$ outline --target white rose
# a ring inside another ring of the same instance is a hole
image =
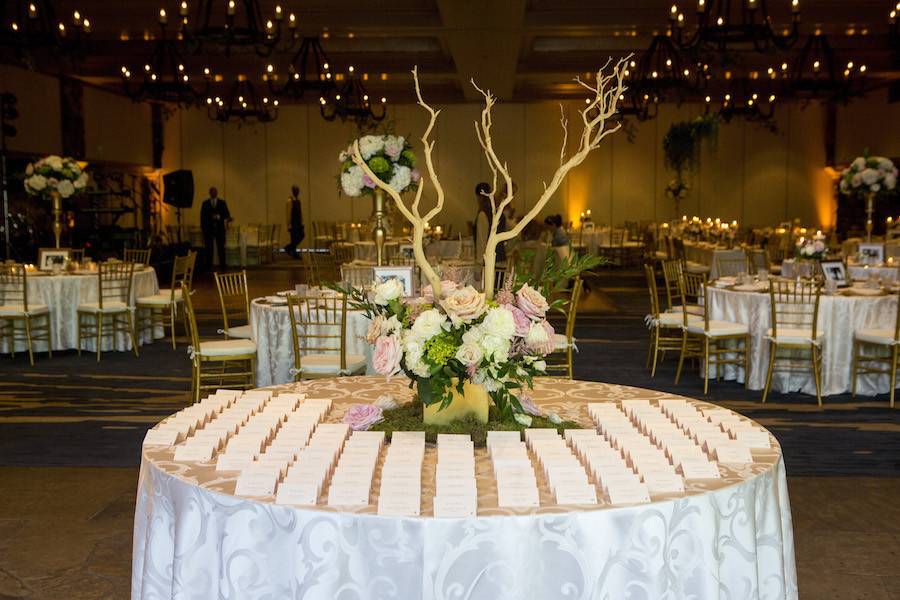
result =
[[[380,395],[373,404],[383,410],[393,410],[399,407],[399,405],[392,395],[388,394]]]
[[[403,341],[404,359],[406,367],[416,375],[420,377],[430,377],[429,368],[422,358],[424,350],[422,341],[416,336],[411,334],[407,334]]]
[[[380,283],[373,284],[374,302],[379,305],[385,306],[391,301],[400,298],[404,290],[403,285],[396,279],[392,278]]]
[[[57,190],[62,198],[68,198],[75,193],[75,188],[72,182],[65,180],[61,180],[57,186]]]
[[[37,174],[29,178],[26,183],[27,183],[28,187],[35,191],[35,192],[39,192],[45,189],[47,185],[47,180],[43,175]]]
[[[543,323],[532,323],[528,329],[528,333],[525,336],[525,343],[531,346],[538,346],[542,344],[546,344],[550,338],[547,335],[547,329],[545,328]]]
[[[483,357],[483,353],[476,343],[464,343],[456,352],[455,357],[458,361],[467,366],[472,365],[479,365]]]
[[[468,323],[478,318],[484,313],[485,307],[485,302],[484,295],[476,290],[470,285],[455,291],[441,298],[440,303],[451,320],[456,325],[463,323]]]
[[[63,161],[61,157],[54,155],[52,155],[46,158],[46,163],[52,170],[59,171],[63,169]]]
[[[546,361],[542,360],[538,360],[533,363],[533,367],[537,370],[542,372],[546,371],[547,365]]]
[[[502,338],[512,338],[516,330],[515,319],[511,311],[502,306],[489,309],[482,323],[482,327],[487,334],[498,336]]]
[[[893,173],[887,173],[884,178],[884,187],[888,190],[893,190],[896,185],[897,176]]]
[[[424,340],[430,339],[442,331],[447,324],[447,317],[437,310],[432,308],[421,313],[414,322],[411,328],[412,333]]]
[[[889,171],[893,169],[893,165],[892,161],[885,157],[877,157],[878,168],[883,171]]]
[[[881,188],[881,184],[877,183],[875,183],[870,186],[870,191],[874,192],[878,192]]]
[[[501,337],[497,335],[490,334],[486,334],[479,340],[479,345],[485,357],[495,363],[502,363],[507,361],[510,347],[510,337]]]
[[[395,165],[392,176],[389,182],[390,187],[399,192],[403,192],[411,183],[411,168],[401,165]]]
[[[367,160],[382,150],[384,146],[384,139],[380,136],[367,135],[359,139],[359,143],[360,153],[363,159]]]
[[[88,180],[87,174],[82,172],[73,183],[76,190],[81,190],[85,188]]]
[[[856,171],[860,171],[864,169],[866,165],[864,157],[857,157],[851,164],[850,168]]]

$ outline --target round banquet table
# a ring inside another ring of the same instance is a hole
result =
[[[852,342],[854,331],[865,328],[894,329],[897,307],[897,295],[887,295],[872,297],[822,294],[820,301],[817,327],[824,332],[823,353],[822,396],[849,393],[851,386]],[[769,345],[766,339],[766,330],[771,327],[770,295],[766,292],[738,291],[710,286],[708,290],[710,318],[750,324],[750,371],[748,387],[754,390],[764,389],[769,357]],[[800,391],[807,394],[816,394],[811,364],[808,371],[775,372],[772,383],[773,389],[783,392]],[[857,394],[870,395],[887,393],[891,387],[888,375],[867,375],[858,377]],[[743,382],[745,376],[742,369],[729,365],[724,370],[724,378]]]
[[[771,449],[753,451],[753,462],[738,468],[720,464],[721,479],[686,480],[684,493],[652,497],[652,503],[612,507],[601,493],[598,506],[556,506],[540,470],[536,468],[541,506],[535,509],[499,509],[491,465],[485,449],[476,449],[477,517],[440,519],[432,517],[436,448],[426,445],[422,476],[422,511],[420,517],[387,517],[375,515],[381,472],[376,468],[369,507],[338,511],[322,503],[306,508],[275,504],[272,497],[235,497],[235,472],[216,472],[214,462],[176,462],[172,446],[143,447],[133,538],[132,599],[189,598],[256,598],[449,600],[643,598],[689,598],[699,600],[729,598],[797,599],[798,595],[791,520],[784,465],[779,445],[770,435]],[[534,398],[541,407],[591,427],[585,403],[636,398],[651,401],[677,397],[663,392],[591,382],[536,379]],[[339,421],[351,403],[370,402],[388,391],[401,401],[410,397],[405,378],[349,377],[282,386],[278,390],[307,392],[311,397],[334,399],[326,421]],[[714,406],[690,399],[689,403],[708,408]]]
[[[270,304],[265,298],[258,298],[251,302],[250,313],[251,336],[257,347],[257,385],[266,386],[292,382],[294,378],[290,371],[294,366],[294,359],[290,317],[287,306],[283,304],[277,305]],[[345,341],[347,354],[366,355],[367,373],[374,373],[372,366],[372,348],[365,340],[369,322],[362,311],[347,310],[348,319]]]
[[[97,302],[99,290],[98,275],[94,273],[54,274],[38,272],[28,273],[27,283],[29,304],[38,303],[47,305],[51,314],[52,343],[53,351],[77,349],[77,308],[80,303]],[[130,304],[134,306],[135,298],[157,294],[159,290],[157,275],[153,268],[149,267],[136,270],[133,277]],[[148,331],[137,331],[139,344],[148,343],[154,338],[161,338],[163,334],[161,328],[156,328],[151,336]],[[116,350],[123,351],[130,350],[130,340],[126,334],[117,334],[114,345]],[[84,338],[83,343],[83,351],[96,351],[94,339]],[[107,351],[113,349],[113,339],[109,338],[104,340],[102,350]],[[46,351],[46,344],[42,342],[35,342],[35,352]],[[24,348],[24,344],[17,344],[17,351]]]

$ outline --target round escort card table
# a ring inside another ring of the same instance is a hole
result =
[[[674,458],[691,449],[690,431],[716,454],[711,469],[700,478],[678,477],[684,491],[653,493],[643,500],[611,503],[614,479],[601,483],[590,476],[597,503],[558,505],[542,466],[552,464],[540,440],[558,436],[554,429],[535,432],[529,450],[538,488],[539,505],[522,508],[501,507],[495,470],[508,454],[463,443],[446,446],[421,443],[421,502],[419,516],[382,516],[380,492],[393,483],[387,462],[405,463],[409,457],[390,451],[400,436],[380,447],[352,442],[377,437],[373,431],[349,433],[330,480],[306,506],[283,502],[281,493],[252,493],[256,475],[221,468],[239,440],[249,441],[282,423],[268,443],[274,448],[284,434],[319,418],[308,446],[299,451],[279,489],[301,461],[336,460],[314,440],[332,438],[348,410],[390,394],[400,403],[412,398],[405,378],[345,377],[293,384],[245,393],[223,391],[168,418],[149,431],[143,445],[135,515],[132,579],[132,599],[188,598],[421,599],[464,599],[739,598],[794,599],[798,597],[791,518],[783,458],[778,441],[756,423],[718,406],[657,391],[592,382],[551,379],[535,380],[534,403],[543,411],[579,423],[585,430],[568,430],[564,438],[603,470],[607,461],[644,465],[635,443],[643,441],[641,430],[657,436]],[[435,517],[435,469],[473,453],[477,514],[458,518]],[[368,446],[377,457],[368,502],[350,509],[330,505],[345,455]],[[746,459],[724,453],[736,443],[747,444]],[[712,444],[727,431],[736,432],[734,441]],[[682,442],[671,437],[672,429],[686,432]],[[648,483],[652,472],[636,466]],[[632,449],[620,454],[607,444]]]

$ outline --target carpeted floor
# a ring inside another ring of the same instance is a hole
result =
[[[190,374],[185,337],[180,337],[177,351],[163,340],[142,348],[139,359],[128,353],[105,353],[98,365],[91,354],[78,357],[74,352],[56,353],[51,361],[41,354],[31,369],[23,355],[0,357],[0,466],[137,466],[140,444],[146,429],[187,402]],[[773,394],[766,405],[760,404],[761,392],[746,392],[741,385],[731,382],[713,383],[707,399],[741,412],[770,428],[784,447],[789,475],[841,475],[898,476],[900,470],[900,409],[890,410],[885,397],[850,399],[849,395],[825,398],[825,409],[819,410],[812,396]],[[659,389],[696,397],[702,396],[702,382],[693,371],[686,374],[679,386],[674,386],[674,361],[667,361],[652,380],[644,367],[647,339],[643,318],[649,308],[642,273],[635,271],[605,271],[590,283],[591,291],[585,297],[576,334],[580,351],[576,359],[576,377]],[[202,330],[212,337],[220,318],[210,281],[199,279],[197,301]],[[254,295],[285,288],[297,278],[291,271],[263,268],[250,272]]]

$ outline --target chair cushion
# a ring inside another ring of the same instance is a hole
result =
[[[679,327],[683,326],[684,320],[683,313],[681,311],[677,312],[660,313],[658,321],[660,325],[666,327]],[[695,322],[702,321],[702,315],[688,314],[688,320],[689,324]]]
[[[172,297],[171,290],[167,289],[161,289],[159,293],[154,295],[137,298],[137,305],[166,306],[172,303]],[[174,302],[177,303],[181,301],[182,297],[182,290],[175,290]]]
[[[685,270],[690,273],[710,273],[710,267],[702,264],[690,261],[687,261],[685,265]]]
[[[794,344],[811,345],[813,341],[811,338],[811,330],[808,328],[788,328],[782,327],[778,329],[778,336],[773,340],[777,343],[786,344]],[[822,339],[824,335],[824,331],[818,329],[816,339],[818,341]],[[767,337],[772,338],[772,330],[770,327],[766,333]]]
[[[894,331],[890,329],[863,329],[855,332],[855,339],[867,343],[883,345],[894,345]]]
[[[83,303],[78,305],[77,310],[79,312],[85,312],[96,313],[100,312],[107,313],[119,313],[127,311],[129,307],[126,303],[119,301],[106,301],[101,311],[98,302]]]
[[[554,351],[566,350],[569,346],[569,342],[565,334],[555,333],[553,338],[554,342]],[[574,348],[575,341],[573,338],[572,343]]]
[[[249,340],[239,339],[233,340],[219,340],[215,341],[201,342],[199,355],[205,357],[222,357],[242,355],[255,353],[257,348],[255,343]]]
[[[21,316],[25,316],[26,312],[24,309],[24,305],[4,305],[0,307],[0,317]],[[29,315],[33,315],[44,314],[49,312],[47,305],[39,304],[31,304],[27,313]]]
[[[668,259],[668,253],[663,251],[655,251],[654,254],[655,258],[663,260]]]
[[[225,332],[229,338],[251,339],[251,328],[249,324],[245,325],[229,327]]]
[[[709,332],[705,331],[705,323],[701,320],[688,324],[688,332],[696,334],[703,334],[712,337],[739,335],[749,333],[749,327],[744,324],[726,321],[712,320],[709,321]]]
[[[301,371],[305,372],[321,374],[340,374],[340,356],[336,353],[331,354],[306,354],[301,356]],[[358,355],[346,354],[346,370],[351,373],[355,373],[365,369],[366,365],[366,360],[364,355]]]
[[[697,315],[702,316],[704,310],[702,306],[693,304],[687,304],[687,310],[689,314]],[[683,311],[683,305],[675,305],[665,311],[668,313],[676,313],[681,315]]]

